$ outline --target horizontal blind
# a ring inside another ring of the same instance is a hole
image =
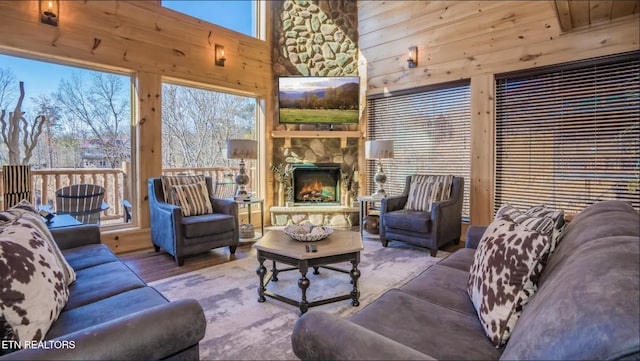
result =
[[[640,86],[640,57],[636,54],[631,56],[601,58],[586,64],[570,64],[565,67],[544,70],[524,76],[510,75],[496,79],[496,163],[495,208],[506,202],[523,207],[542,203],[569,212],[578,212],[586,206],[599,200],[618,199],[630,202],[636,208],[640,208],[640,194],[638,183],[640,176],[639,112]]]
[[[388,178],[384,186],[388,195],[400,195],[404,189],[407,175],[416,174],[451,174],[465,178],[463,217],[469,219],[470,161],[470,83],[465,83],[438,89],[420,90],[414,93],[367,99],[368,133],[368,140],[394,140],[394,159],[382,159],[383,169]],[[373,178],[377,169],[375,161],[367,161],[367,179],[369,190],[376,190]]]

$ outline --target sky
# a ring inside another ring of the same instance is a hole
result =
[[[253,10],[253,0],[217,0],[205,1],[163,0],[163,6],[248,35],[254,35],[255,14]],[[25,85],[25,109],[31,105],[30,98],[43,94],[49,94],[56,91],[60,79],[68,78],[73,71],[80,72],[90,72],[80,68],[76,68],[0,54],[0,68],[10,68],[15,76],[16,81],[23,81]],[[238,16],[238,14],[250,14],[250,16]],[[15,93],[19,92],[16,84]]]

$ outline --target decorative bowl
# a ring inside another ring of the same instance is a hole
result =
[[[329,227],[324,226],[304,225],[290,225],[284,228],[283,232],[293,239],[297,241],[306,242],[313,242],[322,240],[326,238],[333,233],[333,229]]]

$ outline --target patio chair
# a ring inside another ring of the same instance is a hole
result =
[[[103,187],[95,184],[76,184],[60,188],[56,193],[56,210],[57,214],[69,214],[84,224],[100,224],[100,213],[109,208],[107,204],[103,202],[105,192]]]

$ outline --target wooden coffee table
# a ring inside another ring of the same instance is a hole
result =
[[[335,230],[328,238],[317,242],[300,242],[292,239],[280,230],[267,231],[265,236],[252,246],[257,249],[257,258],[259,263],[256,272],[260,280],[258,291],[258,302],[265,302],[267,296],[295,306],[299,307],[302,315],[308,308],[338,301],[350,299],[353,306],[359,306],[359,299],[358,280],[360,276],[360,272],[357,267],[360,260],[360,253],[363,249],[362,238],[358,232],[342,231]],[[316,275],[320,267],[336,271],[350,274],[353,287],[350,293],[320,300],[308,302],[306,293],[311,281],[306,277],[309,268],[313,268]],[[299,270],[301,276],[298,281],[298,285],[301,290],[301,300],[296,300],[265,290],[270,281],[278,282],[277,273],[290,270]],[[341,262],[351,262],[351,270],[342,270],[328,265]],[[268,274],[264,263],[267,259],[273,261],[273,267]],[[316,245],[317,252],[307,252],[306,247],[312,243]],[[280,269],[276,267],[277,261],[294,267]]]

